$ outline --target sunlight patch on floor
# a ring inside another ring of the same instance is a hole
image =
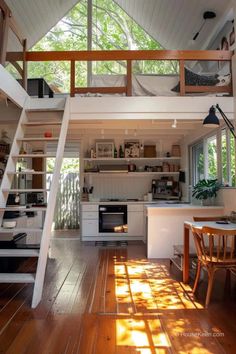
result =
[[[151,263],[146,260],[138,261],[137,260],[129,261],[114,261],[115,283],[115,289],[116,299],[118,303],[128,303],[132,302],[137,311],[145,313],[144,311],[168,309],[186,309],[202,308],[202,305],[196,302],[193,297],[192,290],[189,286],[183,286],[183,284],[170,278],[169,272],[166,266],[155,263]]]
[[[161,326],[160,320],[156,319],[150,319],[142,320],[131,318],[133,319],[118,319],[116,322],[116,341],[118,346],[128,346],[137,348],[137,353],[153,353],[153,349],[162,348],[166,348],[170,347],[170,344],[168,338],[162,329]]]

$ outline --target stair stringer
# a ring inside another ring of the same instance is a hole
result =
[[[32,303],[32,308],[36,308],[40,301],[41,301],[46,268],[48,253],[50,239],[51,229],[53,221],[54,212],[56,201],[57,189],[58,191],[60,177],[60,173],[63,157],[64,150],[66,139],[70,116],[70,100],[69,96],[66,100],[59,139],[58,144],[56,156],[55,166],[52,178],[51,189],[49,195],[47,207],[42,235],[41,244],[36,274]]]

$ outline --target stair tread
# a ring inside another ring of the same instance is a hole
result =
[[[28,170],[30,171],[10,171],[6,173],[9,175],[32,175],[30,174],[35,175],[33,174],[38,175],[48,175],[53,174],[53,172],[39,171],[32,171]]]
[[[35,281],[35,274],[27,273],[0,273],[0,283],[34,283]]]
[[[2,189],[3,192],[7,192],[11,193],[22,192],[22,193],[27,192],[46,192],[50,190],[48,189]]]
[[[64,109],[62,108],[28,108],[30,109],[26,109],[25,112],[64,112]]]
[[[0,207],[0,211],[22,211],[26,212],[35,211],[43,211],[47,210],[47,207],[32,207],[28,208],[20,206],[18,207],[13,206],[15,207]]]
[[[39,255],[39,250],[37,249],[25,249],[21,248],[23,249],[0,249],[0,257],[38,257]]]
[[[0,227],[0,233],[13,233],[18,232],[16,233],[21,232],[34,232],[38,231],[42,232],[44,230],[41,228],[17,228],[19,227],[12,228],[8,228]],[[1,240],[1,235],[0,237],[0,242]]]
[[[44,142],[49,141],[57,141],[60,139],[57,137],[35,137],[29,138],[31,137],[27,137],[25,138],[17,139],[17,141],[30,141],[28,142],[33,141],[31,142],[36,141],[37,143],[37,141],[41,142],[42,140],[42,142],[46,141]]]
[[[12,158],[31,158],[46,157],[51,158],[56,157],[55,155],[43,154],[18,154],[16,155],[12,155]]]
[[[22,125],[31,126],[43,126],[48,125],[46,126],[51,125],[60,125],[63,123],[60,121],[50,121],[46,122],[42,121],[36,121],[38,122],[34,121],[36,122],[28,122],[22,123]]]

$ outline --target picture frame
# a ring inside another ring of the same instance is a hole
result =
[[[96,144],[96,158],[113,158],[114,156],[114,142],[112,141],[97,141]]]
[[[130,141],[126,141],[124,142],[125,158],[139,158],[140,156],[140,142],[137,140],[134,140]]]

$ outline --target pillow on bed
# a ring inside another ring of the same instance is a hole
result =
[[[226,74],[228,75],[216,75],[219,82],[219,83],[216,84],[216,86],[226,86],[230,84],[231,82],[231,74]]]
[[[212,76],[202,75],[197,74],[193,72],[186,68],[185,69],[185,83],[186,85],[197,86],[214,86],[219,83],[219,81],[217,77],[213,75]],[[180,92],[180,83],[178,83],[175,87],[171,89],[171,91],[178,92]]]

